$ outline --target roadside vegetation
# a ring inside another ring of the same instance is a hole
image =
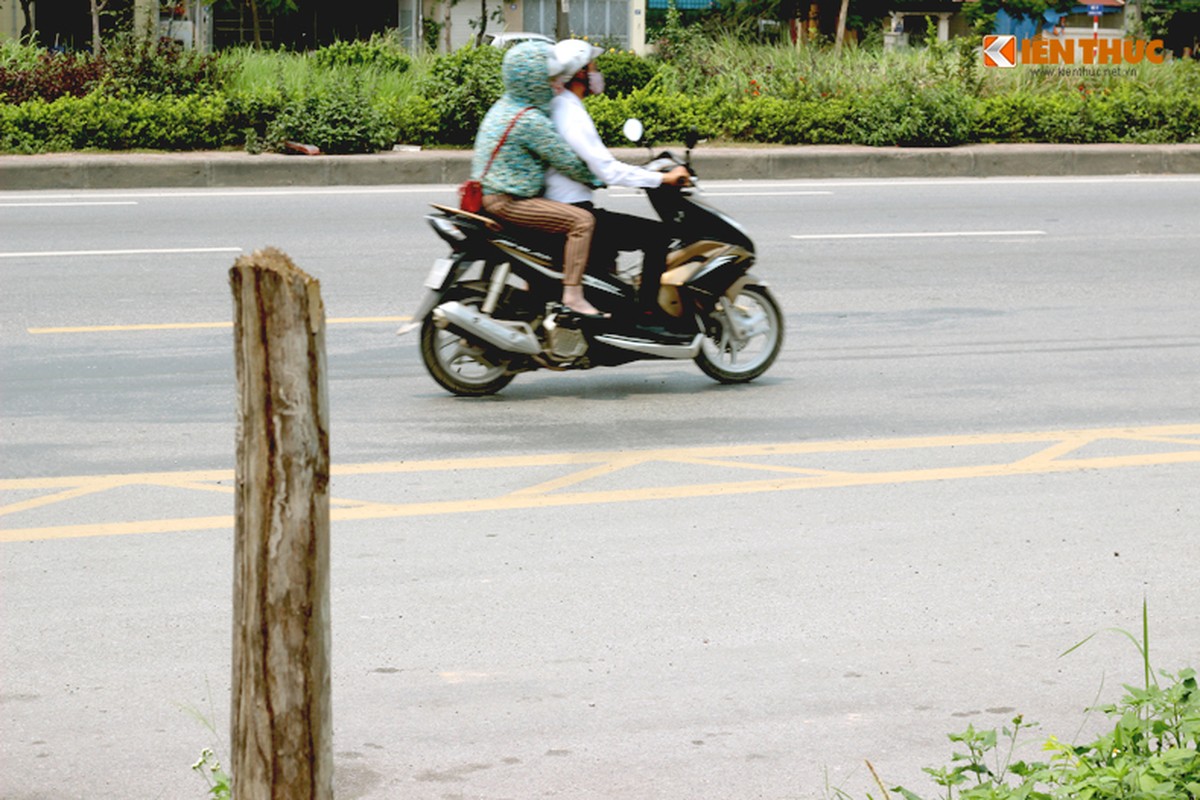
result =
[[[1037,736],[1038,725],[1018,715],[1000,729],[968,729],[948,736],[955,749],[948,765],[923,769],[938,789],[938,800],[1200,800],[1200,693],[1194,668],[1155,672],[1150,661],[1148,610],[1143,602],[1141,638],[1123,629],[1108,630],[1129,639],[1141,657],[1142,679],[1140,686],[1125,685],[1121,700],[1087,709],[1087,715],[1102,714],[1108,723],[1093,727],[1099,733],[1081,743],[1054,735]],[[231,796],[231,777],[217,759],[212,748],[205,748],[192,768],[205,781],[209,798],[228,800]],[[867,765],[880,794],[866,793],[865,800],[925,800],[905,786],[889,787],[868,761]],[[824,800],[858,800],[858,796],[838,787],[827,787]],[[1094,639],[1095,633],[1061,654],[1068,655]],[[210,723],[205,723],[212,735],[216,733]]]
[[[1140,653],[1143,676],[1141,686],[1124,685],[1125,693],[1118,702],[1088,709],[1088,713],[1102,713],[1109,721],[1095,738],[1080,744],[1051,735],[1031,742],[1030,732],[1039,727],[1018,715],[1000,729],[977,730],[973,727],[947,738],[957,747],[948,766],[925,769],[946,800],[1023,800],[1197,800],[1200,796],[1200,694],[1194,669],[1154,672],[1149,655],[1149,628],[1147,608],[1143,602],[1141,638],[1120,628],[1109,631],[1126,637]],[[903,787],[891,789],[905,800],[923,800],[920,796]],[[1094,638],[1094,634],[1063,653],[1069,655]],[[881,797],[867,800],[891,800],[888,791],[880,781]],[[851,800],[850,796],[835,790],[836,800]],[[1034,758],[1022,757],[1032,751]]]
[[[604,138],[620,145],[620,124],[629,116],[642,118],[651,141],[679,141],[690,127],[711,140],[742,143],[859,144],[878,146],[949,146],[977,142],[1200,142],[1200,61],[1180,60],[1090,69],[1082,76],[1032,68],[985,69],[976,36],[914,49],[885,51],[877,40],[843,48],[765,43],[729,30],[712,32],[681,23],[676,14],[657,32],[657,55],[645,57],[611,48],[599,59],[609,87],[607,95],[586,100]],[[244,148],[253,152],[282,150],[288,140],[314,145],[328,153],[372,152],[403,143],[425,146],[469,146],[483,112],[500,93],[499,50],[470,47],[448,55],[409,55],[393,36],[377,35],[366,41],[341,42],[307,53],[237,49],[206,56],[117,38],[101,54],[55,53],[11,42],[0,45],[0,152],[21,153],[80,150]]]
[[[977,730],[972,727],[948,738],[957,747],[948,766],[925,769],[946,800],[1084,800],[1195,800],[1200,797],[1200,698],[1194,669],[1185,669],[1175,674],[1164,672],[1141,687],[1125,686],[1126,693],[1118,702],[1094,708],[1109,718],[1112,728],[1083,745],[1061,740],[1053,735],[1039,741],[1029,735],[1038,726],[1017,716],[1000,729]],[[918,794],[898,786],[894,790],[906,800],[922,800]],[[1032,751],[1035,755],[1028,760],[1020,756]]]

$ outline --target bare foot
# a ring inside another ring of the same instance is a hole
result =
[[[582,287],[577,285],[573,286],[563,285],[562,304],[571,310],[582,315],[607,318],[612,316],[601,312],[590,303],[583,295]]]

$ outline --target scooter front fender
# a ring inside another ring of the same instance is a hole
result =
[[[752,285],[767,288],[767,283],[761,280],[753,273],[747,272],[740,277],[726,290],[725,296],[731,300],[735,299],[745,286]]]
[[[410,321],[402,325],[396,332],[398,336],[403,336],[419,328],[425,319],[439,303],[445,294],[444,290],[432,290],[427,291],[418,308],[411,316]]]
[[[404,335],[419,327],[432,310],[439,304],[448,290],[461,276],[468,265],[475,262],[458,253],[449,258],[437,258],[423,284],[429,290],[425,295],[417,311],[412,315],[411,320],[397,331],[397,335]]]

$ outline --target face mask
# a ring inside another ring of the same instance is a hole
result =
[[[590,94],[595,95],[603,94],[605,86],[603,73],[597,71],[588,71],[588,89]]]

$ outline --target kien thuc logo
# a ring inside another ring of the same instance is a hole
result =
[[[1144,61],[1156,64],[1163,63],[1165,55],[1163,40],[1101,39],[1045,38],[1017,40],[1014,35],[988,35],[983,37],[983,60],[986,67],[1010,68],[1020,65],[1074,65],[1079,64],[1091,66],[1134,64]]]
[[[1017,60],[1017,41],[1014,35],[988,35],[983,37],[983,57],[985,66],[990,67],[1012,68],[1016,66]]]

